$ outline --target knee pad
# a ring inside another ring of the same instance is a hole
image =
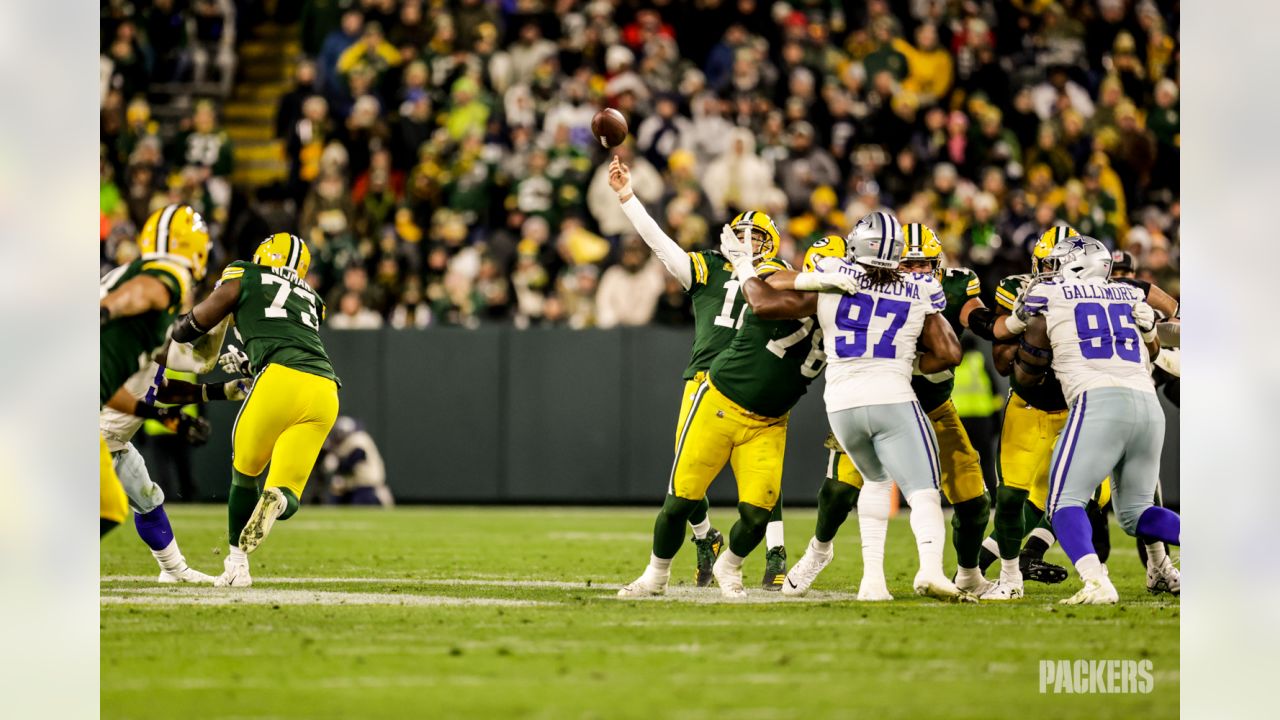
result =
[[[819,492],[819,506],[833,510],[841,510],[846,513],[850,512],[855,505],[859,492],[858,488],[846,483],[837,480],[827,479],[823,484]]]
[[[136,512],[146,514],[163,504],[165,498],[162,488],[151,480],[143,458],[132,444],[128,443],[123,450],[113,454],[113,464],[130,505]]]
[[[702,503],[706,502],[706,498],[699,500],[693,500],[677,497],[672,494],[668,494],[660,512],[670,520],[683,523],[687,522],[689,518]]]

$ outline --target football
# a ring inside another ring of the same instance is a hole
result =
[[[592,121],[591,127],[593,135],[604,148],[613,148],[623,143],[628,133],[628,127],[627,122],[622,113],[613,108],[605,108],[596,114]]]

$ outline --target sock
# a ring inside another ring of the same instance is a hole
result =
[[[979,560],[979,567],[984,573],[993,564],[998,560],[999,545],[994,535],[990,535],[984,539],[980,553]]]
[[[286,508],[281,513],[278,520],[287,520],[297,513],[300,508],[300,504],[298,498],[291,489],[284,487],[278,487],[286,499]]]
[[[238,545],[240,535],[248,521],[257,503],[260,494],[257,488],[256,480],[233,469],[233,478],[228,497],[228,538],[231,545]]]
[[[816,553],[824,555],[829,555],[833,549],[833,543],[829,541],[823,542],[814,537],[811,540],[808,547]]]
[[[747,503],[738,503],[739,519],[731,529],[729,541],[729,548],[737,557],[744,558],[754,550],[764,538],[766,527],[769,521],[770,511]]]
[[[745,557],[739,555],[732,550],[725,550],[720,556],[719,560],[723,561],[728,568],[735,569],[740,569],[744,561]]]
[[[684,499],[668,494],[655,520],[652,552],[655,557],[666,559],[673,558],[685,540],[685,526],[690,513],[693,512],[699,501]]]
[[[941,496],[935,489],[914,491],[906,500],[911,508],[910,523],[916,539],[921,571],[931,573],[942,573],[942,560],[945,541],[945,523],[941,506]]]
[[[182,571],[186,566],[185,560],[180,552],[176,539],[172,539],[164,548],[151,550],[153,555],[162,569],[163,570],[172,574],[176,574]]]
[[[954,504],[952,521],[953,533],[952,542],[956,552],[958,566],[962,568],[978,568],[979,556],[987,525],[990,519],[990,499],[985,490],[981,496]]]
[[[708,518],[704,516],[702,521],[696,524],[691,523],[694,537],[699,540],[705,539],[711,528],[711,524]]]
[[[700,525],[707,521],[707,512],[711,510],[711,501],[703,497],[693,508],[693,513],[689,515],[689,525]]]
[[[1076,568],[1082,580],[1101,579],[1107,577],[1104,566],[1095,554],[1091,553],[1083,556],[1074,562]]]
[[[1050,527],[1049,522],[1045,515],[1045,511],[1037,507],[1028,500],[1022,507],[1023,527],[1026,532],[1030,532],[1031,529],[1038,527]]]
[[[1012,584],[1022,585],[1023,579],[1018,558],[1006,559],[1000,558],[1001,566],[1000,581]]]
[[[885,544],[892,493],[891,482],[866,482],[859,497],[858,512],[862,548],[863,566],[863,581],[885,586],[884,566]]]
[[[1074,564],[1086,556],[1093,556],[1095,562],[1101,564],[1092,545],[1092,529],[1086,510],[1082,507],[1059,507],[1051,518],[1056,536],[1064,551]]]
[[[116,527],[119,523],[115,521],[102,518],[100,518],[100,539]]]
[[[147,513],[134,513],[135,526],[139,536],[148,546],[153,551],[164,550],[174,539],[171,525],[162,504]]]
[[[1109,558],[1111,544],[1106,512],[1095,501],[1091,500],[1085,509],[1090,521],[1092,530],[1092,541],[1100,562],[1105,565]]]
[[[857,503],[859,492],[858,488],[834,479],[827,479],[821,487],[818,497],[818,515],[814,538],[827,544],[832,540]]]
[[[1142,513],[1137,523],[1136,534],[1166,542],[1173,545],[1180,545],[1180,516],[1172,511],[1158,506],[1152,506]]]
[[[236,564],[248,564],[248,555],[243,550],[239,548],[237,544],[233,544],[229,546],[228,558]]]
[[[1166,551],[1164,543],[1159,541],[1145,543],[1148,560],[1147,567],[1154,567],[1162,564],[1166,556]]]
[[[1037,527],[1032,530],[1020,555],[1024,558],[1038,560],[1043,560],[1044,555],[1052,546],[1056,540],[1053,532],[1043,527]]]
[[[766,533],[765,537],[766,543],[766,548],[769,549],[785,546],[783,522],[780,520],[770,520],[766,526]]]
[[[645,575],[656,579],[663,580],[669,579],[671,562],[670,558],[661,558],[652,554],[649,563],[644,573]]]
[[[992,538],[997,548],[992,549],[1002,558],[1016,558],[1021,551],[1023,539],[1026,535],[1025,516],[1025,507],[1035,507],[1026,501],[1028,495],[1027,491],[1000,485],[996,492],[996,506]]]
[[[981,579],[985,579],[981,571],[976,567],[966,567],[958,566],[955,580],[957,584],[973,584]]]

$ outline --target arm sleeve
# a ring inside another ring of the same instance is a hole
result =
[[[634,196],[622,205],[623,211],[641,237],[667,269],[681,284],[685,290],[689,290],[693,284],[692,264],[688,254],[683,251],[678,244],[665,233],[647,212],[638,198]]]

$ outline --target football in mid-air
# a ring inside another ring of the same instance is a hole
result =
[[[613,108],[605,108],[596,114],[592,121],[591,127],[593,135],[605,148],[613,148],[623,143],[628,133],[628,127],[627,122],[622,113]]]

